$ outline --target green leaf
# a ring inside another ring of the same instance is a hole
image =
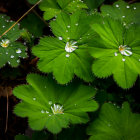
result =
[[[37,16],[33,14],[29,14],[26,18],[22,20],[21,25],[22,28],[25,28],[32,34],[36,37],[38,37],[42,36],[43,32],[43,28],[45,27],[45,23],[44,25],[43,21],[40,20]]]
[[[84,1],[90,9],[94,10],[94,9],[99,7],[105,0],[84,0]]]
[[[44,0],[40,5],[40,9],[45,12],[44,15],[44,19],[49,20],[55,17],[61,13],[61,12],[72,13],[79,9],[86,8],[87,8],[86,3],[85,5],[82,1],[76,0],[72,1],[74,0]]]
[[[139,126],[140,128],[140,116],[139,114],[135,114],[131,112],[129,105],[126,101],[124,104],[123,102],[122,108],[119,108],[111,104],[107,103],[105,103],[102,107],[98,118],[88,127],[87,132],[89,135],[93,135],[90,138],[90,140],[102,140],[100,139],[109,140],[136,140],[140,139]]]
[[[138,74],[140,74],[140,38],[139,34],[140,30],[139,26],[135,25],[131,25],[130,28],[126,28],[122,26],[122,25],[118,20],[116,21],[111,18],[107,17],[103,20],[104,24],[101,24],[101,21],[92,25],[93,29],[100,35],[100,38],[95,38],[93,42],[89,42],[89,51],[92,56],[92,57],[97,58],[93,63],[92,68],[93,73],[98,77],[103,78],[107,77],[113,74],[114,79],[120,87],[121,87],[125,89],[129,88],[133,86],[137,78]],[[120,47],[124,47],[122,51]]]
[[[17,25],[9,31],[6,35],[2,36],[2,38],[0,38],[0,68],[4,66],[7,63],[13,67],[17,67],[18,66],[20,62],[20,58],[25,58],[27,55],[25,51],[26,51],[26,47],[20,43],[15,41],[19,38],[22,31],[20,30],[19,29],[18,25]],[[13,25],[15,23],[12,21],[8,19],[10,18],[4,15],[0,15],[0,35],[1,35]]]
[[[69,82],[73,79],[74,75],[74,74],[81,78],[82,79],[88,82],[93,80],[93,76],[91,71],[91,67],[92,59],[88,52],[88,46],[87,42],[92,39],[95,35],[95,32],[90,29],[89,23],[91,23],[93,19],[89,16],[83,11],[77,11],[77,12],[73,14],[70,16],[66,14],[63,13],[58,16],[56,21],[51,21],[51,26],[52,30],[56,37],[49,37],[41,38],[40,43],[40,44],[34,47],[33,50],[34,55],[38,56],[40,59],[38,63],[38,67],[41,71],[49,73],[52,72],[57,81],[61,84],[65,84]],[[72,50],[71,50],[73,46],[76,47]]]
[[[128,25],[136,23],[140,24],[140,18],[139,20],[138,16],[140,12],[140,4],[138,3],[133,4],[129,4],[126,2],[122,0],[120,0],[116,2],[111,6],[112,5],[104,5],[101,7],[101,11],[104,16],[109,16],[115,19],[120,19],[118,20],[122,21],[125,26]]]
[[[95,92],[94,88],[87,86],[75,84],[75,83],[68,86],[61,86],[56,84],[50,77],[46,78],[36,74],[30,74],[27,78],[29,85],[25,85],[19,86],[14,89],[13,94],[18,98],[22,100],[23,101],[15,106],[14,112],[19,116],[24,117],[28,117],[30,127],[34,130],[41,130],[45,128],[47,128],[50,132],[54,133],[58,133],[60,132],[62,128],[67,128],[70,122],[71,123],[75,124],[80,123],[86,123],[88,120],[88,116],[86,112],[90,112],[94,111],[98,108],[98,104],[91,98],[95,95]]]

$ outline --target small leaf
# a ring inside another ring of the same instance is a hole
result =
[[[100,20],[98,23],[93,23],[92,27],[100,36],[100,38],[95,38],[93,42],[89,42],[89,51],[92,56],[92,57],[97,58],[93,63],[92,68],[93,73],[98,77],[103,78],[107,77],[113,74],[114,79],[121,88],[127,89],[133,86],[136,80],[138,75],[140,72],[140,39],[138,32],[140,32],[140,30],[139,26],[135,25],[131,25],[131,27],[130,28],[126,28],[117,20],[116,22],[113,18],[105,17],[103,21],[105,23],[103,24],[102,25]]]
[[[88,127],[87,132],[89,135],[93,135],[90,138],[90,140],[102,140],[100,139],[109,140],[119,140],[123,139],[130,140],[136,140],[140,139],[139,126],[140,128],[140,116],[139,114],[135,114],[131,112],[129,105],[126,101],[124,104],[123,102],[122,108],[118,108],[112,104],[106,103],[102,106],[99,117]]]
[[[39,62],[38,63],[38,67],[41,71],[49,73],[52,72],[56,80],[61,84],[65,84],[69,82],[73,79],[74,74],[81,78],[82,79],[88,82],[93,80],[93,76],[91,71],[91,67],[92,59],[88,52],[88,46],[87,42],[93,38],[96,35],[94,31],[92,31],[89,25],[92,21],[92,16],[87,15],[87,13],[83,11],[77,11],[77,12],[73,14],[70,16],[66,14],[62,13],[57,17],[56,21],[52,21],[50,24],[53,32],[56,37],[49,37],[41,38],[40,42],[41,43],[33,48],[33,53],[40,58]]]
[[[7,63],[13,67],[17,67],[18,66],[20,62],[20,58],[24,58],[28,56],[27,55],[25,51],[26,51],[26,47],[20,43],[15,41],[19,38],[22,31],[20,30],[19,29],[18,25],[17,25],[13,28],[6,34],[0,38],[0,68],[4,66]],[[10,18],[4,15],[0,15],[0,35],[1,35],[13,25],[15,23],[12,21],[8,19]]]
[[[50,132],[54,133],[58,133],[60,132],[62,128],[67,128],[70,122],[71,123],[75,124],[80,123],[85,123],[89,120],[87,113],[85,112],[90,112],[94,111],[98,108],[98,104],[91,98],[95,95],[95,91],[94,88],[87,86],[75,84],[75,83],[68,86],[61,86],[56,84],[50,77],[46,78],[36,74],[30,74],[27,78],[29,85],[24,85],[16,87],[13,92],[16,97],[22,100],[23,101],[15,106],[14,112],[19,116],[23,117],[27,117],[30,119],[28,119],[30,127],[34,130],[41,130],[47,128]]]

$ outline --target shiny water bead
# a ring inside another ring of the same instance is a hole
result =
[[[117,56],[118,55],[115,51],[114,55]]]
[[[66,57],[70,57],[70,54],[66,54]]]
[[[122,61],[124,62],[125,60],[123,57]]]
[[[16,52],[17,54],[18,52],[18,54],[22,52],[21,49],[17,49]]]
[[[132,8],[135,10],[136,10],[136,7]]]
[[[41,110],[41,113],[45,113],[45,111],[43,110]]]
[[[74,41],[69,41],[71,42],[67,42],[65,47],[65,51],[70,53],[74,51],[79,47],[74,44],[78,43]]]
[[[131,48],[126,45],[120,45],[119,48],[120,53],[123,55],[127,56],[131,56],[132,54]]]
[[[37,98],[33,98],[34,102],[36,99]]]
[[[48,104],[51,105],[52,105],[52,101],[49,101]]]
[[[126,6],[126,8],[130,8],[130,6]]]
[[[5,39],[1,41],[0,44],[1,46],[5,48],[9,46],[10,42],[10,40],[6,39]]]
[[[118,3],[117,5],[116,3],[116,7],[119,7]]]
[[[13,54],[12,56],[11,54],[11,58],[14,58]]]
[[[51,111],[52,109],[53,114],[63,114],[64,109],[62,108],[64,107],[58,104],[53,104],[53,106],[51,106]]]
[[[63,38],[62,37],[58,37],[59,40],[63,40]]]

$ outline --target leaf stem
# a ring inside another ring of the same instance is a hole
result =
[[[0,36],[0,38],[6,34],[8,32],[20,21],[28,14],[31,10],[39,4],[42,0],[39,0],[36,4],[31,7],[27,12],[23,14],[24,15],[20,17],[13,25]]]

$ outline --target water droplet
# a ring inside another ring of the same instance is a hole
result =
[[[118,55],[115,51],[114,55],[117,56]]]
[[[9,46],[10,42],[10,40],[6,39],[5,39],[1,41],[0,44],[1,46],[5,48]]]
[[[52,101],[49,101],[49,105],[52,105]]]
[[[22,52],[21,49],[17,49],[16,52],[17,54],[18,52],[18,54]]]
[[[14,58],[13,54],[12,56],[11,54],[11,58]]]
[[[66,26],[69,28],[70,28],[70,25]]]
[[[120,45],[119,48],[120,53],[123,55],[128,56],[132,55],[132,53],[131,48],[126,45]]]
[[[45,113],[44,110],[41,110],[41,113]]]
[[[17,60],[17,63],[21,62],[19,61],[21,60]]]
[[[139,60],[140,62],[140,59]]]
[[[72,41],[69,42],[68,41],[65,47],[65,51],[70,53],[74,51],[79,47],[75,45],[77,44],[76,43],[78,42]]]
[[[68,41],[70,38],[71,37],[67,37]]]
[[[68,30],[65,31],[68,32]]]
[[[57,37],[60,39],[58,40],[63,40],[63,38],[61,37]]]
[[[121,16],[124,18],[125,18],[125,16]]]
[[[8,63],[9,64],[10,64],[9,60]]]
[[[132,8],[135,10],[136,10],[136,7]]]
[[[51,105],[51,109],[53,113],[54,114],[63,114],[64,108],[63,110],[63,105],[55,104],[54,103],[52,107]]]
[[[116,7],[119,7],[118,3],[117,5],[116,3]]]
[[[49,113],[47,110],[46,113]]]
[[[52,116],[50,115],[49,115],[47,116]]]
[[[2,27],[5,28],[4,24]]]
[[[126,6],[126,8],[130,8],[130,6]]]
[[[36,99],[37,98],[33,98],[34,102]]]
[[[124,57],[122,60],[123,61],[125,61]]]
[[[69,57],[70,55],[71,54],[66,54],[66,57]]]
[[[77,26],[78,26],[78,23],[74,24]]]
[[[8,54],[8,52],[5,53]]]

